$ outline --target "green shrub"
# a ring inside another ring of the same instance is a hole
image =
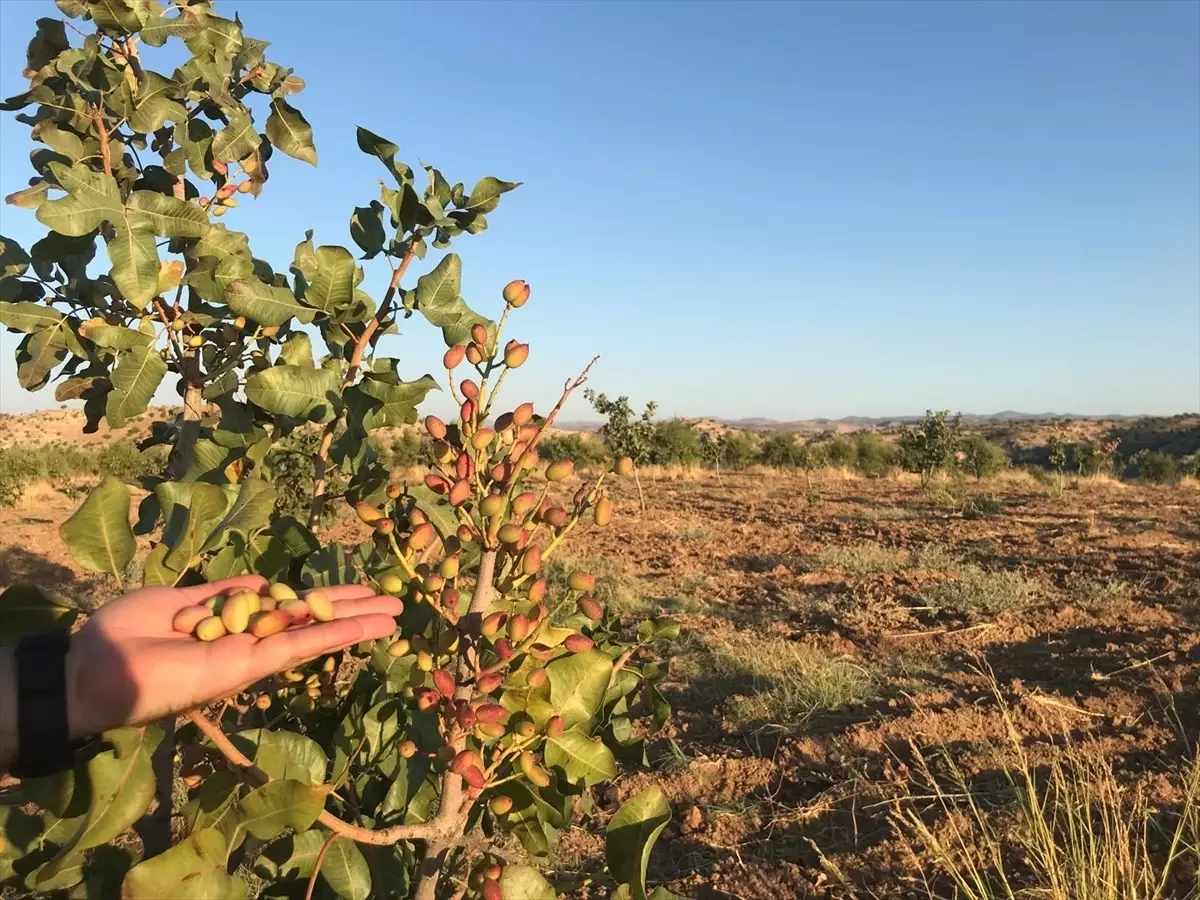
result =
[[[864,432],[857,435],[854,440],[854,449],[855,467],[866,476],[874,478],[886,475],[895,466],[899,452],[895,446],[884,441],[874,432]]]
[[[719,468],[742,469],[753,463],[758,456],[758,450],[753,438],[741,431],[729,431],[714,438],[707,434],[702,435],[700,439],[702,456],[706,462]]]
[[[10,506],[18,501],[24,488],[29,484],[40,481],[48,483],[57,490],[71,494],[77,490],[76,480],[92,481],[98,476],[113,475],[126,481],[162,473],[169,450],[163,445],[140,452],[132,441],[122,440],[95,449],[76,447],[64,444],[51,444],[0,448],[0,506]]]
[[[381,453],[392,468],[407,468],[417,466],[424,463],[428,456],[426,443],[416,433],[406,432],[392,442],[390,449],[390,454],[385,455]]]
[[[540,458],[547,462],[554,462],[566,459],[573,461],[577,467],[582,468],[604,466],[608,461],[608,454],[604,446],[600,441],[587,439],[577,434],[550,435],[540,441],[537,448]]]
[[[649,452],[649,461],[654,464],[663,465],[690,465],[698,463],[702,457],[700,438],[690,424],[678,419],[673,419],[656,423]]]
[[[794,435],[788,434],[776,434],[764,440],[759,449],[759,461],[764,465],[779,467],[799,467],[803,448],[797,443]]]
[[[1179,481],[1179,464],[1176,458],[1160,451],[1154,451],[1142,450],[1135,454],[1130,461],[1136,468],[1138,478],[1149,483],[1160,484],[1171,484]]]
[[[140,452],[134,443],[125,441],[119,441],[104,446],[96,455],[96,475],[114,475],[123,479],[130,480],[161,474],[165,468],[170,449],[164,445],[154,446]]]
[[[853,467],[856,462],[857,451],[855,443],[844,437],[838,436],[828,440],[819,442],[813,445],[814,451],[821,454],[821,464],[836,467]]]
[[[964,471],[978,478],[994,475],[1007,468],[1011,462],[1006,452],[1002,447],[987,440],[980,435],[972,434],[962,439],[959,446],[961,457],[960,465]]]
[[[620,396],[615,401],[590,389],[585,389],[584,396],[592,405],[596,412],[607,420],[600,430],[600,436],[613,458],[630,457],[638,465],[650,462],[657,427],[653,417],[658,405],[653,401],[648,402],[639,418],[635,418],[627,396]]]
[[[985,494],[971,495],[963,504],[962,509],[963,518],[971,520],[1002,515],[1004,508],[1002,501],[990,495]]]
[[[930,409],[920,424],[901,433],[898,442],[901,465],[908,471],[920,474],[923,484],[937,470],[954,467],[961,438],[961,413],[951,418],[947,409],[935,413]]]

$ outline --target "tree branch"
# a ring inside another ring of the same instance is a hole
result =
[[[321,813],[317,821],[333,832],[359,843],[386,846],[405,840],[428,840],[442,832],[456,817],[457,810],[452,811],[444,805],[435,817],[424,824],[394,826],[386,829],[374,830],[352,825],[326,811]],[[230,763],[238,767],[248,779],[259,785],[268,783],[273,779],[259,768],[232,743],[217,724],[209,720],[200,710],[188,712],[186,717],[194,723]]]
[[[354,345],[348,367],[341,386],[341,393],[352,385],[357,377],[365,351],[373,336],[389,313],[401,281],[415,254],[417,235],[414,234],[400,265],[395,269],[379,310],[366,325]],[[325,427],[317,452],[314,456],[313,497],[310,509],[308,525],[313,529],[318,528],[326,499],[329,450],[342,417],[337,416]]]
[[[564,385],[562,394],[554,407],[544,420],[538,432],[523,450],[521,454],[512,462],[513,472],[519,471],[523,459],[534,450],[541,439],[548,431],[565,403],[572,393],[585,383],[592,367],[599,360],[599,356],[595,356],[574,381],[568,380]],[[514,487],[517,479],[513,479]]]
[[[100,106],[93,109],[92,120],[97,132],[104,174],[112,176],[111,155],[108,132],[103,119],[103,110]]]

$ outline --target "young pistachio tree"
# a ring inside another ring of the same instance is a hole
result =
[[[166,472],[144,480],[133,529],[129,486],[107,477],[59,529],[82,567],[150,585],[186,585],[254,572],[273,582],[267,595],[216,597],[175,625],[207,641],[247,629],[258,638],[327,614],[321,587],[355,581],[400,596],[406,606],[393,637],[294,669],[215,710],[194,712],[178,734],[177,771],[188,793],[177,798],[174,845],[153,857],[121,835],[147,811],[154,794],[153,755],[166,736],[159,725],[105,734],[106,749],[66,775],[23,784],[38,813],[0,808],[0,880],[78,897],[244,897],[247,870],[264,883],[261,896],[550,898],[557,890],[533,867],[510,861],[546,854],[577,813],[591,809],[588,789],[645,760],[644,739],[663,726],[670,709],[656,685],[667,671],[652,651],[679,632],[669,619],[627,626],[590,596],[596,579],[581,570],[552,586],[541,569],[576,529],[609,524],[608,473],[581,481],[567,462],[541,467],[536,447],[592,366],[566,384],[556,405],[540,417],[529,404],[498,406],[500,383],[528,357],[529,345],[503,338],[509,317],[531,297],[524,281],[507,284],[497,321],[475,311],[460,296],[461,259],[450,252],[412,283],[406,277],[413,262],[487,227],[487,217],[517,184],[485,176],[468,189],[427,165],[422,189],[389,140],[359,128],[357,145],[384,168],[379,198],[354,209],[349,228],[360,254],[304,236],[286,273],[253,254],[248,236],[230,227],[239,203],[263,196],[279,153],[316,165],[312,130],[292,99],[305,83],[206,1],[56,0],[63,18],[41,18],[27,55],[28,90],[3,103],[31,128],[33,177],[7,202],[34,211],[47,233],[29,247],[0,238],[0,324],[24,335],[16,353],[21,386],[33,391],[56,381],[55,399],[83,399],[88,428],[119,427],[143,413],[162,384],[175,380],[183,411],[171,421],[154,422],[150,441],[172,447]],[[455,421],[423,420],[435,446],[422,483],[395,484],[367,439],[375,429],[417,422],[417,405],[440,384],[430,375],[407,381],[379,341],[412,315],[442,331],[446,387],[460,408]],[[644,898],[648,850],[671,814],[656,787],[627,802],[608,823],[608,872],[586,876],[621,897]],[[270,454],[295,435],[312,435],[311,505],[306,518],[280,514]],[[83,608],[34,587],[13,587],[0,596],[0,620],[70,625]],[[330,504],[348,504],[371,530],[358,544],[327,541],[318,526]],[[157,72],[144,49],[171,43],[182,65]],[[365,261],[384,274],[379,300],[369,294]],[[138,534],[149,536],[151,551],[134,566]]]

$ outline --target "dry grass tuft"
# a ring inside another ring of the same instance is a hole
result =
[[[845,658],[833,656],[817,648],[785,638],[747,632],[736,631],[709,635],[703,640],[709,656],[704,669],[706,676],[721,680],[748,681],[749,694],[732,698],[726,710],[733,726],[794,728],[819,712],[836,710],[850,704],[863,702],[875,696],[875,679],[869,671]]]
[[[952,897],[964,900],[1193,900],[1197,897],[1196,867],[1200,836],[1200,762],[1181,760],[1172,775],[1178,801],[1169,811],[1144,783],[1131,784],[1127,773],[1118,772],[1116,761],[1091,738],[1078,739],[1064,726],[1061,751],[1047,765],[1035,765],[1027,750],[1028,736],[1020,732],[994,681],[991,685],[1005,722],[1008,741],[995,751],[996,762],[1013,802],[999,806],[980,794],[946,749],[915,751],[912,775],[892,805],[891,822],[905,850],[918,860],[925,894],[930,898]]]
[[[928,586],[920,594],[921,601],[927,606],[968,615],[991,615],[1027,606],[1038,598],[1038,587],[1019,573],[1008,571],[985,571],[976,567],[967,567],[961,571],[960,576]]]

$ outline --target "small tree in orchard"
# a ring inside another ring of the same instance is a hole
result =
[[[907,429],[900,434],[898,441],[901,463],[907,471],[919,473],[924,486],[936,470],[954,468],[961,441],[961,413],[951,417],[947,409],[937,412],[929,410],[920,424],[914,428]]]
[[[600,430],[601,437],[609,451],[617,458],[630,458],[637,467],[646,464],[649,460],[654,448],[657,426],[653,419],[657,406],[656,402],[648,401],[640,417],[635,418],[627,396],[621,396],[614,400],[609,399],[604,393],[597,393],[591,389],[586,389],[584,394],[597,413],[607,418]],[[635,479],[638,489],[641,508],[645,510],[645,502],[635,468]]]
[[[259,573],[273,582],[268,595],[244,591],[181,612],[175,627],[203,641],[246,630],[258,639],[332,614],[320,588],[354,581],[404,599],[394,636],[290,671],[211,712],[197,711],[177,736],[180,774],[189,791],[173,811],[174,845],[164,851],[119,838],[149,807],[155,783],[151,756],[168,737],[158,725],[105,734],[107,748],[72,773],[24,785],[39,813],[0,808],[0,879],[86,898],[246,897],[238,866],[262,880],[261,896],[415,897],[552,898],[556,891],[534,867],[508,862],[517,843],[532,857],[544,855],[578,812],[591,810],[588,789],[645,760],[644,738],[662,726],[670,710],[656,686],[666,670],[652,650],[679,631],[669,619],[623,624],[591,597],[592,575],[574,571],[559,594],[539,573],[575,530],[609,523],[611,471],[580,481],[568,461],[539,465],[538,444],[592,366],[566,383],[556,405],[538,418],[531,404],[498,405],[499,384],[528,357],[529,345],[504,337],[510,318],[531,296],[524,281],[507,284],[498,320],[476,311],[460,297],[460,258],[448,252],[411,284],[410,267],[466,235],[480,234],[512,183],[485,176],[468,189],[426,164],[421,188],[391,141],[360,127],[356,142],[385,178],[378,196],[353,209],[349,227],[358,252],[301,235],[287,272],[254,255],[248,235],[233,229],[238,203],[260,199],[282,154],[315,165],[313,133],[295,101],[305,82],[266,56],[268,45],[198,0],[57,0],[69,20],[42,18],[27,53],[28,90],[3,103],[31,128],[33,177],[7,201],[34,211],[48,232],[29,247],[0,242],[0,323],[25,335],[16,351],[20,384],[33,391],[56,381],[56,399],[83,399],[88,428],[120,427],[144,412],[160,385],[174,379],[183,404],[176,420],[154,423],[151,440],[171,447],[167,472],[146,479],[133,530],[127,484],[108,476],[60,530],[82,567],[110,573],[124,587],[135,570],[146,585],[191,585],[242,573]],[[661,791],[652,788],[621,807],[608,826],[609,873],[590,876],[617,896],[645,897],[646,856],[670,815]],[[459,408],[452,422],[424,418],[432,444],[426,475],[414,484],[395,483],[368,438],[378,428],[417,422],[417,406],[441,380]],[[445,341],[444,376],[408,379],[381,341],[409,316],[426,319]],[[20,622],[71,622],[81,608],[29,586],[0,595],[6,635]],[[321,522],[348,504],[369,529],[366,539],[346,545],[322,539]],[[178,68],[156,71],[145,49],[171,43]],[[304,486],[302,511],[276,480]],[[135,567],[136,534],[149,536],[152,549]]]

